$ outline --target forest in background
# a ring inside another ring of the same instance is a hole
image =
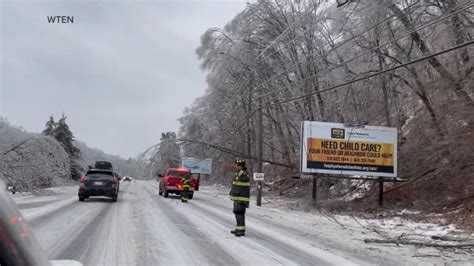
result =
[[[107,154],[100,150],[88,147],[85,143],[75,140],[73,135],[66,123],[65,115],[56,123],[52,117],[46,123],[46,128],[41,134],[28,132],[21,128],[12,125],[5,119],[0,116],[0,179],[9,184],[15,185],[18,191],[35,191],[42,188],[69,184],[79,176],[85,173],[89,165],[93,165],[95,161],[103,160],[112,162],[115,170],[123,176],[127,175],[142,179],[143,173],[143,165],[133,158],[125,159],[118,156]]]
[[[249,158],[251,172],[254,168],[256,153],[256,111],[261,105],[264,125],[263,158],[273,163],[264,165],[270,188],[284,194],[297,186],[309,193],[309,181],[289,179],[298,167],[300,121],[308,120],[398,127],[399,155],[398,174],[408,182],[387,187],[385,192],[390,203],[396,206],[435,211],[466,213],[473,219],[474,197],[473,112],[473,5],[472,1],[432,0],[415,0],[337,1],[346,3],[338,7],[336,1],[258,1],[251,3],[223,28],[212,28],[203,34],[197,53],[207,74],[207,92],[186,109],[180,120],[181,126],[178,138],[184,140],[183,149],[186,156],[214,159],[213,182],[228,183],[229,174],[227,164],[237,156]],[[318,179],[323,198],[337,197],[360,188],[359,182]],[[368,184],[358,201],[375,196],[375,187]]]

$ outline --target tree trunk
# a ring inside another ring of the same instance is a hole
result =
[[[436,57],[431,57],[428,61],[431,66],[441,75],[441,77],[449,81],[453,84],[453,89],[457,96],[457,97],[466,102],[472,104],[473,101],[469,94],[463,90],[461,83],[442,65]],[[407,15],[398,7],[393,3],[388,6],[392,11],[402,23],[407,30],[413,31],[415,27],[410,21]],[[419,33],[415,31],[416,32],[411,33],[411,37],[414,42],[425,57],[431,54],[431,52],[422,38]]]

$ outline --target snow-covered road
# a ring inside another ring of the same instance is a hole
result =
[[[84,202],[77,201],[77,187],[63,187],[60,194],[51,196],[17,198],[16,201],[40,242],[48,252],[51,259],[72,259],[80,261],[85,265],[364,265],[373,264],[378,265],[425,264],[453,262],[439,257],[416,257],[412,247],[381,247],[364,244],[360,237],[369,234],[361,228],[340,225],[322,217],[305,217],[305,214],[289,212],[272,208],[258,208],[252,205],[247,216],[247,236],[238,238],[228,233],[234,226],[235,221],[231,210],[232,203],[223,196],[205,188],[195,194],[194,199],[187,204],[181,203],[177,197],[164,198],[158,195],[157,183],[150,181],[121,182],[121,192],[117,203],[111,203],[108,199],[97,198]]]

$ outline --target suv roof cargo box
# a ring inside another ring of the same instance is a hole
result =
[[[97,169],[102,169],[113,170],[113,167],[111,163],[106,161],[98,161],[96,162],[95,163],[94,168]]]

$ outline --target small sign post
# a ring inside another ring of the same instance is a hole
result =
[[[253,176],[254,180],[258,182],[257,185],[257,206],[261,206],[262,188],[262,182],[264,179],[264,173],[254,173]]]

